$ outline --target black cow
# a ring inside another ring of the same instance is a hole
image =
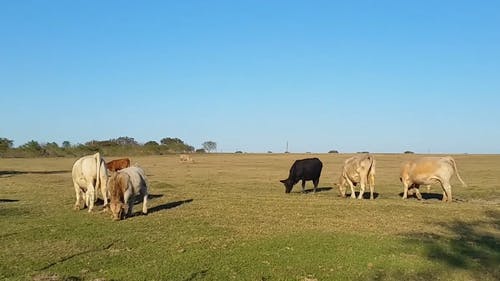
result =
[[[290,193],[294,185],[300,181],[298,180],[302,180],[302,191],[305,192],[305,181],[312,180],[314,185],[314,193],[318,185],[321,172],[323,166],[321,161],[317,158],[307,158],[309,159],[296,160],[292,166],[290,170],[289,177],[284,180],[280,180],[285,186],[285,193]]]

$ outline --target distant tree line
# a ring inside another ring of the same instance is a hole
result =
[[[204,142],[201,148],[197,149],[178,138],[165,137],[158,142],[152,140],[142,144],[130,137],[118,137],[120,138],[105,140],[92,140],[84,143],[72,144],[68,141],[63,141],[60,146],[55,142],[42,143],[32,140],[17,147],[13,147],[13,140],[6,138],[0,138],[0,157],[77,157],[97,152],[107,156],[140,155],[160,155],[176,153],[202,153],[215,151],[217,146],[215,142],[211,141]]]

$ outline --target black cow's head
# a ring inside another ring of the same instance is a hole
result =
[[[286,179],[284,180],[280,180],[280,182],[284,184],[285,188],[285,193],[290,193],[293,187],[293,183],[290,179]]]

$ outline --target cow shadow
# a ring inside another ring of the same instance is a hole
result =
[[[323,192],[324,192],[334,189],[331,187],[319,187],[317,188],[316,189],[316,193]],[[312,193],[314,193],[314,188],[309,188],[311,189],[305,189],[305,191],[303,193],[307,194]],[[302,193],[302,191],[300,191],[298,192]]]
[[[442,200],[443,196],[442,194],[436,193],[421,193],[422,197],[422,199],[426,200],[433,199],[438,200]],[[407,198],[413,198],[418,199],[416,195],[417,194],[411,194],[413,195],[408,194]],[[399,195],[401,197],[403,196],[403,192],[400,192]]]
[[[163,197],[163,194],[148,194],[148,201],[154,200],[154,199]],[[134,197],[134,205],[141,204],[142,204],[143,200],[143,197],[139,195],[138,195]]]
[[[370,192],[365,191],[363,195],[363,199],[370,199]],[[379,193],[378,192],[374,192],[373,194],[373,198],[376,199],[379,197]],[[361,193],[356,191],[355,194],[356,199],[359,195]],[[350,198],[351,194],[350,193],[346,193],[346,198]]]
[[[195,200],[193,199],[189,199],[185,200],[182,200],[178,201],[170,202],[153,207],[149,209],[148,208],[148,213],[153,213],[165,210],[176,208],[182,205],[189,203],[190,203]]]

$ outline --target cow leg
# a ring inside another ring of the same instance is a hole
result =
[[[305,193],[305,180],[302,180],[302,193]]]
[[[351,190],[351,194],[350,197],[354,199],[356,198],[355,193],[354,186],[351,180],[349,179],[347,179],[347,181],[349,185]]]
[[[415,184],[414,186],[415,194],[418,200],[422,200],[422,196],[419,190],[420,185]]]
[[[94,187],[91,183],[87,186],[86,199],[86,203],[88,207],[88,212],[91,212],[94,206],[95,198],[95,191]]]
[[[404,199],[402,200],[407,199],[408,191],[408,183],[405,181],[403,181],[403,194],[402,199]]]
[[[314,189],[314,193],[316,193],[316,190],[319,183],[319,178],[314,180],[313,179]]]
[[[142,192],[143,200],[143,207],[142,212],[143,214],[147,214],[148,210],[147,207],[148,193],[146,192]]]
[[[132,215],[133,205],[134,198],[133,197],[130,191],[131,190],[127,190],[124,195],[124,202],[127,209],[125,213],[125,217]]]
[[[374,185],[371,183],[369,183],[370,193],[370,200],[373,200],[374,198]]]
[[[363,195],[365,190],[366,183],[366,179],[365,178],[367,177],[362,177],[360,183],[360,192],[358,196],[358,199],[363,199]]]
[[[446,202],[451,203],[452,201],[452,196],[451,185],[447,182],[443,184],[443,202]],[[444,196],[446,193],[446,197]]]
[[[78,184],[74,183],[74,187],[76,196],[76,201],[74,207],[75,210],[80,210],[81,191],[81,190]]]

